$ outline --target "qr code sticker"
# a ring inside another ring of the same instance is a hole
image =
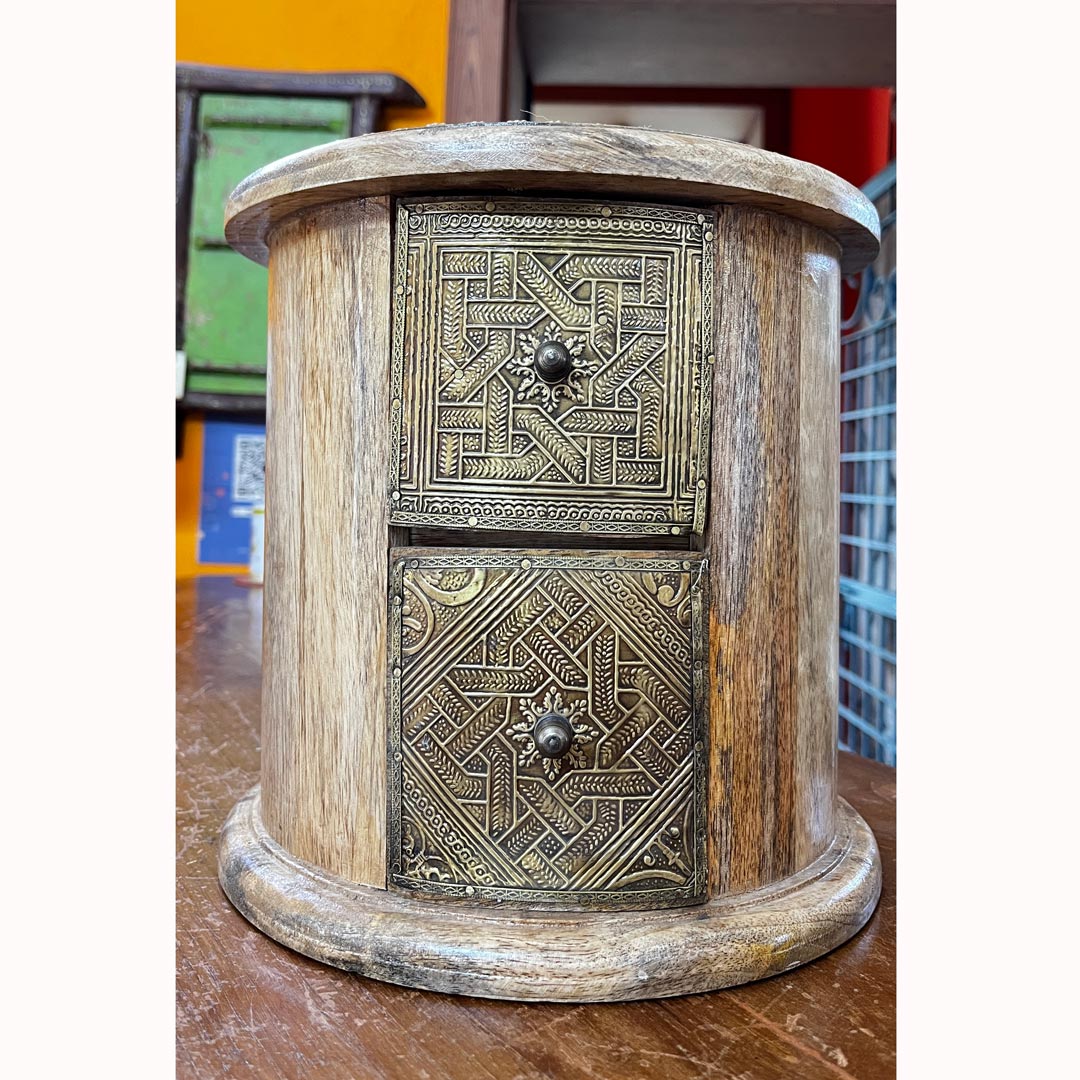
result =
[[[264,499],[265,469],[265,435],[240,435],[235,437],[232,482],[232,498],[234,502],[262,503]]]

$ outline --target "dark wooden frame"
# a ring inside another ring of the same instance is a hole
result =
[[[516,0],[452,0],[450,17],[445,118],[446,123],[524,119],[520,114],[529,104],[527,68],[520,53]]]
[[[765,149],[788,154],[790,139],[790,88],[764,88],[533,85],[522,50],[518,22],[517,0],[452,0],[449,36],[446,112],[446,123],[530,119],[534,97],[571,101],[757,105],[765,110]]]
[[[538,18],[555,17],[563,34],[581,35],[604,51],[602,56],[576,54],[578,76],[558,77],[560,82],[588,81],[596,86],[640,85],[682,85],[684,72],[674,73],[670,79],[656,76],[679,64],[680,45],[648,37],[607,47],[599,18],[621,19],[615,0],[451,0],[446,113],[447,123],[527,119],[529,81],[555,83],[544,70],[544,61],[529,38]],[[861,65],[858,59],[871,49],[865,34],[895,34],[895,4],[844,5],[835,13],[816,0],[788,4],[780,19],[816,13],[823,38],[810,50],[797,34],[768,44],[762,36],[775,29],[778,15],[771,4],[737,4],[755,25],[743,28],[746,49],[818,59],[795,73],[787,62],[769,64],[762,81],[748,77],[749,67],[735,73],[705,68],[699,54],[696,78],[687,81],[687,87],[882,86],[895,83],[894,68]],[[714,0],[634,0],[622,4],[630,21],[647,9],[671,22],[690,20],[724,6]],[[820,55],[825,40],[836,42],[832,65]],[[651,76],[642,77],[640,66],[632,63],[646,54],[654,63],[645,67]],[[717,33],[716,18],[707,20],[712,33]]]
[[[407,81],[388,73],[344,72],[290,72],[229,68],[182,63],[176,64],[176,350],[184,349],[184,323],[194,167],[197,147],[199,97],[205,93],[343,99],[351,105],[350,136],[365,134],[381,128],[384,107],[424,108],[425,100]],[[265,398],[255,395],[195,394],[185,394],[182,404],[187,407],[250,412],[265,412]]]

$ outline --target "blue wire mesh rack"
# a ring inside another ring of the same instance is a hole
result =
[[[842,323],[840,391],[841,452],[840,457],[840,588],[839,695],[838,735],[840,747],[892,765],[896,758],[896,267],[895,254],[896,182],[893,162],[862,188],[877,207],[882,223],[882,248],[876,261],[848,283],[858,294],[853,311]]]

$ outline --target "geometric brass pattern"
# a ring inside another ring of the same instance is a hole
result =
[[[708,481],[715,214],[699,208],[555,200],[459,198],[448,202],[398,201],[396,215],[391,392],[390,506],[392,524],[491,529],[674,535],[702,532]],[[554,387],[538,377],[532,363],[539,344],[558,341],[574,356],[571,374]]]
[[[683,906],[705,900],[706,634],[707,560],[688,552],[678,557],[400,548],[391,553],[388,879],[391,886],[429,895],[606,908]],[[570,719],[574,735],[571,750],[558,760],[540,756],[530,734],[537,718],[553,710]]]

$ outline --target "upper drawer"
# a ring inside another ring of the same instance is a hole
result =
[[[395,243],[390,487],[392,523],[466,528],[676,535],[701,531],[704,521],[708,460],[715,216],[699,208],[548,200],[465,198],[439,202],[403,201],[397,207]]]

